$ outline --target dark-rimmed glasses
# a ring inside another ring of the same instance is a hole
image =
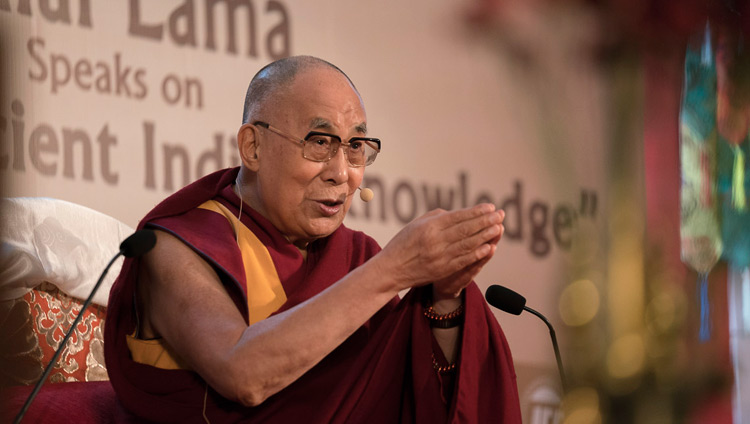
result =
[[[288,134],[276,128],[265,122],[257,121],[253,124],[267,129],[288,140],[302,145],[304,158],[316,162],[327,162],[336,155],[340,146],[346,146],[344,151],[348,164],[353,167],[362,167],[372,164],[380,151],[381,146],[381,142],[378,138],[355,137],[350,138],[347,142],[343,142],[339,136],[321,132],[311,131],[302,139],[296,137]]]

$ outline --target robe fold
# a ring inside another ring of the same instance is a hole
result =
[[[125,339],[136,331],[135,299],[139,259],[126,259],[120,275],[111,290],[105,329],[105,356],[110,379],[120,401],[126,409],[142,419],[161,422],[205,422],[204,415],[211,423],[242,422],[285,423],[410,423],[521,423],[521,418],[514,370],[508,343],[474,282],[465,290],[465,317],[451,399],[444,400],[441,394],[441,377],[432,366],[433,341],[429,323],[423,315],[423,300],[430,288],[411,289],[402,299],[395,298],[323,360],[293,383],[258,406],[246,407],[226,399],[216,392],[194,371],[179,369],[162,369],[134,362]],[[170,232],[188,245],[214,268],[231,298],[250,325],[265,315],[280,313],[316,295],[376,254],[381,249],[372,238],[341,225],[332,235],[309,244],[307,259],[266,219],[246,205],[242,205],[241,228],[226,216],[203,205],[210,200],[236,218],[241,202],[231,189],[239,168],[217,171],[197,181],[164,200],[141,221],[138,228],[151,227]],[[249,259],[236,234],[249,230],[266,249],[271,261],[261,251],[256,259]],[[257,268],[272,263],[268,281],[256,275]]]

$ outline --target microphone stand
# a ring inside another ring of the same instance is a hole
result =
[[[111,266],[123,253],[119,251],[109,262],[105,268],[105,270],[99,278],[90,294],[81,307],[81,311],[76,317],[60,344],[44,371],[43,374],[36,384],[33,390],[27,399],[19,413],[12,424],[18,424],[21,420],[35,397],[38,393],[51,372],[67,342],[71,336],[82,317],[86,309],[92,301],[94,296]]]
[[[562,385],[563,393],[567,393],[567,383],[561,359],[561,357],[555,331],[553,327],[549,321],[542,314],[531,308],[527,306],[524,306],[523,309],[535,315],[541,319],[548,327],[552,342],[556,359]]]
[[[113,263],[122,255],[129,258],[140,256],[151,250],[156,242],[156,236],[152,230],[146,230],[142,229],[135,232],[120,244],[120,249],[116,255],[111,259],[104,269],[88,297],[83,304],[79,313],[74,320],[70,328],[61,342],[36,385],[13,422],[13,424],[19,424],[33,400],[40,390],[43,384],[48,377],[71,336],[82,317],[86,309],[92,301],[95,294],[98,290]]]

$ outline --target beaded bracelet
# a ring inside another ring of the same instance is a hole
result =
[[[430,326],[433,328],[452,328],[461,325],[463,322],[464,305],[462,303],[458,308],[453,311],[446,314],[440,314],[435,311],[431,305],[425,308],[423,314],[430,322]]]

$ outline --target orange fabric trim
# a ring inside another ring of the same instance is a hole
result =
[[[238,245],[243,259],[247,288],[247,297],[249,313],[249,326],[266,318],[276,311],[286,302],[287,298],[271,257],[265,245],[221,203],[213,200],[209,200],[198,207],[200,208],[213,211],[224,215],[233,227]]]
[[[182,359],[162,338],[145,340],[136,338],[133,334],[126,337],[126,342],[134,362],[150,365],[160,369],[175,370],[180,369],[189,370],[191,369]]]
[[[252,231],[243,224],[222,204],[213,200],[209,200],[198,207],[224,215],[232,226],[242,257],[246,279],[247,297],[249,315],[248,326],[267,318],[284,304],[287,299],[272,259],[267,249]],[[133,361],[164,369],[190,369],[163,339],[140,340],[130,335],[126,339]]]

